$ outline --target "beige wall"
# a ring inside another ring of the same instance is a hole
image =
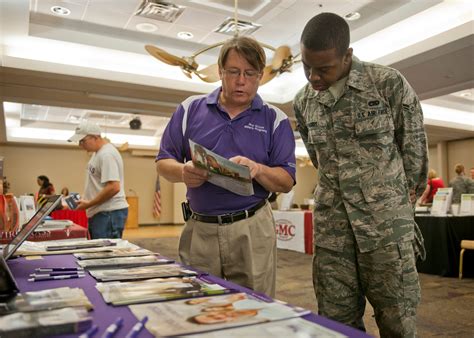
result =
[[[82,193],[85,177],[85,169],[90,156],[80,149],[74,147],[70,148],[11,145],[0,145],[0,155],[5,157],[4,173],[11,185],[11,191],[16,195],[36,192],[38,188],[36,181],[36,176],[44,174],[50,178],[58,192],[66,185],[70,191]],[[136,193],[139,197],[139,224],[172,223],[183,223],[180,203],[184,201],[186,189],[183,183],[173,184],[160,177],[161,189],[162,211],[160,219],[154,219],[152,212],[153,199],[156,176],[153,156],[134,156],[129,152],[123,152],[125,175],[125,190],[128,195],[132,195]],[[302,204],[305,198],[311,198],[318,180],[316,168],[298,159],[294,203]],[[459,162],[464,164],[467,170],[474,165],[474,139],[447,142],[449,177],[443,179],[447,180],[452,178],[454,165]],[[440,165],[437,153],[437,147],[429,147],[430,167],[437,170]]]
[[[438,154],[437,147],[435,146],[430,146],[429,149],[428,157],[429,159],[429,169],[433,169],[437,172],[439,173],[440,169],[438,164],[439,164],[438,158]]]
[[[454,167],[458,162],[464,165],[466,169],[466,175],[469,175],[469,169],[474,166],[474,138],[472,138],[463,140],[447,142],[446,145],[446,156],[440,156],[440,152],[439,148],[444,148],[443,145],[433,146],[429,147],[429,167],[434,169],[439,173],[446,171],[446,173],[441,174],[441,176],[446,185],[455,177]],[[447,168],[444,171],[443,168]]]
[[[69,148],[1,145],[0,150],[0,156],[5,156],[4,173],[10,183],[12,193],[18,195],[38,192],[39,187],[36,182],[37,175],[47,175],[55,187],[57,194],[61,191],[62,187],[68,187],[70,192],[76,192],[83,193],[86,168],[89,156],[84,150],[73,147]],[[153,157],[132,156],[129,152],[123,152],[125,179],[125,191],[127,195],[139,195],[139,224],[171,222],[173,217],[173,208],[167,203],[162,204],[162,217],[158,220],[153,217],[152,210],[156,176],[154,161]],[[173,186],[161,178],[162,199],[166,199]]]
[[[304,198],[312,198],[314,190],[318,181],[317,171],[313,165],[308,161],[303,161],[299,159],[297,160],[296,181],[296,185],[294,188],[295,193],[293,202],[299,205],[304,203]]]
[[[448,142],[447,146],[448,160],[448,179],[451,180],[455,177],[454,166],[458,163],[462,163],[465,167],[466,175],[469,175],[469,169],[474,167],[474,138],[453,142]]]

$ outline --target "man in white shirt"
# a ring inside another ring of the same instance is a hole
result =
[[[79,146],[89,152],[94,152],[88,164],[85,189],[83,197],[78,203],[77,210],[86,210],[89,226],[88,228],[91,239],[104,238],[121,238],[128,214],[128,204],[125,198],[123,162],[118,150],[107,140],[101,137],[101,131],[98,125],[94,123],[83,121],[76,129],[74,135],[67,141],[72,142],[79,142]]]

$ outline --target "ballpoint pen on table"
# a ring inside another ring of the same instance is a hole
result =
[[[80,270],[76,270],[78,271],[65,271],[59,272],[61,271],[49,272],[38,272],[30,274],[30,277],[47,276],[60,276],[67,275],[84,274],[84,271]]]
[[[76,275],[69,275],[57,276],[53,276],[37,277],[29,278],[28,281],[32,282],[41,281],[45,281],[56,280],[67,279],[82,278],[86,275],[82,274],[78,274]]]
[[[148,320],[148,316],[144,316],[140,321],[135,324],[125,338],[133,338],[137,337],[139,333],[143,328]]]
[[[84,269],[80,267],[56,267],[54,268],[36,268],[35,271],[40,272],[45,272],[62,271],[83,271]]]
[[[118,330],[119,330],[123,323],[123,318],[119,317],[118,317],[114,323],[109,326],[108,326],[106,330],[102,336],[102,338],[112,338]]]
[[[57,275],[41,274],[37,274],[35,273],[30,275],[30,278],[41,280],[40,279],[52,280],[53,279],[67,279],[70,275],[73,279],[75,277],[73,276],[78,276],[78,278],[83,277],[86,275],[83,273],[70,273],[63,275],[61,274]],[[53,278],[53,277],[57,277],[58,278]],[[63,277],[67,277],[65,278],[61,278]]]
[[[98,330],[98,326],[96,325],[94,325],[85,332],[78,337],[80,338],[88,338],[93,337]]]

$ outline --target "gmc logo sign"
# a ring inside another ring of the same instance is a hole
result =
[[[293,224],[288,220],[282,219],[277,219],[275,223],[275,230],[277,237],[279,240],[288,241],[292,239],[295,235],[295,225]]]

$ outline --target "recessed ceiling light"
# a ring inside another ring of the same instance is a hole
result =
[[[194,36],[191,32],[187,32],[184,31],[177,33],[177,35],[180,39],[184,39],[185,40],[193,38]]]
[[[54,14],[62,16],[67,16],[71,14],[71,12],[68,8],[60,6],[55,6],[51,7],[51,12]]]
[[[463,92],[459,94],[459,96],[467,98],[470,98],[472,95],[472,93],[468,91],[464,92]]]
[[[362,15],[358,12],[353,12],[349,13],[345,15],[345,19],[349,21],[353,21],[358,20],[361,16]]]
[[[136,29],[142,32],[153,32],[157,30],[158,28],[157,26],[151,23],[140,23],[136,25]]]

